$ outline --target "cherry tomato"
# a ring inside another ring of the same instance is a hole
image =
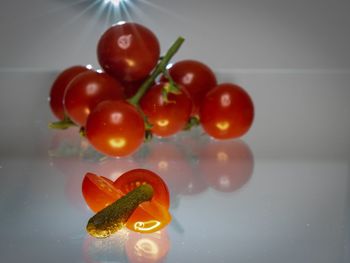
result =
[[[94,212],[98,212],[121,197],[123,194],[119,191],[113,186],[113,182],[108,179],[104,177],[98,176],[92,173],[87,173],[84,178],[82,184],[82,192],[85,200],[88,205]]]
[[[124,92],[126,99],[128,99],[135,95],[143,83],[147,78],[139,80],[130,82],[122,82],[122,84],[124,88]],[[152,87],[154,84],[153,82]]]
[[[199,107],[207,92],[213,88],[217,85],[217,81],[214,73],[208,66],[201,62],[194,60],[184,60],[176,63],[169,68],[169,73],[173,80],[177,83],[181,85],[186,88],[190,95],[193,101],[194,106],[192,114],[194,115],[198,114]],[[162,79],[164,80],[164,76]]]
[[[153,187],[154,193],[152,200],[149,202],[144,202],[136,209],[127,222],[126,226],[130,229],[137,232],[149,233],[157,231],[167,225],[170,221],[171,217],[168,211],[170,203],[169,192],[167,187],[162,178],[149,170],[143,169],[135,169],[127,172],[120,176],[114,183],[115,188],[126,194],[142,184],[147,183]]]
[[[189,96],[186,91],[182,90],[179,94],[168,93],[168,101],[164,100],[163,96],[162,91],[164,87],[168,83],[161,83],[154,86],[150,89],[147,92],[142,98],[140,102],[141,108],[145,114],[148,118],[148,120],[153,126],[151,129],[154,134],[159,136],[164,137],[172,135],[176,133],[184,128],[190,116],[192,108],[192,102]]]
[[[226,139],[239,137],[245,134],[251,126],[254,118],[254,107],[251,98],[245,90],[234,84],[226,83],[217,86],[208,93],[201,105],[200,112],[200,121],[205,131],[211,136],[218,139]]]
[[[101,73],[94,71],[90,71],[81,74],[75,78],[69,84],[64,97],[64,103],[65,109],[69,117],[77,124],[84,127],[88,116],[97,104],[105,100],[116,100],[124,98],[122,85],[116,80],[105,73]]]
[[[136,151],[144,141],[145,131],[144,119],[134,106],[124,101],[120,100],[118,101],[105,101],[99,104],[89,116],[86,125],[86,136],[93,147],[104,154],[115,157],[119,157],[129,155]]]
[[[66,69],[59,74],[53,83],[50,92],[49,100],[50,102],[50,106],[53,113],[59,120],[63,120],[65,116],[64,108],[63,103],[64,94],[67,87],[71,80],[72,80],[78,75],[83,72],[90,70],[86,67],[82,66],[73,66],[71,67]]]
[[[143,79],[148,75],[158,62],[160,53],[160,46],[157,38],[151,30],[137,23],[123,22],[110,27],[101,37],[98,43],[97,52],[98,60],[102,68],[108,73],[123,81],[135,81]]]
[[[209,185],[215,189],[222,192],[232,192],[240,188],[249,181],[253,173],[254,159],[252,152],[247,144],[240,140],[220,141],[216,140],[212,140],[203,146],[199,153],[199,162],[200,174],[203,175]]]

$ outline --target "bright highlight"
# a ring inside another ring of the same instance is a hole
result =
[[[137,231],[137,230],[142,232],[146,232],[151,231],[161,225],[161,223],[159,221],[155,220],[150,220],[145,222],[139,221],[137,221],[134,225],[135,230]]]
[[[104,0],[104,3],[107,4],[112,4],[114,6],[119,6],[119,4],[123,1],[121,0]]]
[[[230,123],[226,121],[224,121],[216,123],[216,127],[222,131],[223,131],[227,130],[230,126]]]
[[[109,140],[109,144],[114,148],[123,148],[126,144],[126,140],[123,138],[114,138]]]

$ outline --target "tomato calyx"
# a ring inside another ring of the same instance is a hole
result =
[[[139,88],[135,95],[134,95],[126,101],[135,106],[142,116],[144,120],[145,126],[145,142],[151,141],[153,137],[152,131],[151,130],[153,125],[149,122],[147,117],[140,108],[139,102],[144,95],[147,91],[152,86],[159,75],[167,72],[166,67],[168,66],[169,62],[174,55],[178,51],[185,40],[183,37],[178,37],[177,39],[168,50],[165,55],[160,57],[159,61],[156,67],[151,74],[142,84]],[[180,92],[175,83],[168,74],[166,74],[169,78],[169,84],[167,89],[164,89],[164,95],[165,101],[168,101],[167,96],[168,93],[176,93]]]
[[[168,98],[168,94],[175,94],[177,95],[181,93],[181,91],[179,87],[175,82],[169,73],[169,72],[166,68],[163,72],[163,75],[164,77],[168,82],[163,86],[162,93],[163,100],[168,103],[171,103]]]
[[[196,127],[200,125],[200,121],[199,116],[191,116],[188,121],[186,125],[183,130],[188,131],[192,129],[194,127]]]

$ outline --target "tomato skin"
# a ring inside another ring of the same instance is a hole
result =
[[[225,83],[217,86],[208,93],[201,105],[200,110],[200,121],[204,130],[211,136],[218,139],[224,139],[237,138],[245,134],[250,128],[253,122],[254,116],[254,105],[248,93],[242,88],[234,84],[229,83]]]
[[[49,98],[50,100],[50,107],[52,112],[59,120],[63,120],[65,116],[64,108],[63,103],[64,94],[69,83],[78,75],[89,70],[88,68],[83,66],[77,65],[78,66],[73,66],[66,69],[61,72],[56,78],[51,87]]]
[[[145,169],[133,169],[120,176],[114,183],[115,188],[126,194],[134,189],[143,183],[148,183],[154,188],[154,194],[151,201],[143,203],[135,210],[127,222],[126,226],[131,230],[138,232],[151,233],[161,229],[171,221],[171,216],[168,211],[170,204],[169,190],[168,190],[167,186],[160,176],[149,170]]]
[[[107,155],[115,157],[120,157],[129,155],[136,151],[143,142],[145,134],[145,130],[143,117],[141,115],[134,106],[125,101],[119,100],[117,101],[105,101],[97,105],[94,111],[88,117],[86,125],[86,135],[91,145],[97,150]]]
[[[135,81],[143,79],[148,75],[158,62],[160,53],[160,47],[159,42],[154,33],[147,28],[139,24],[127,22],[129,23],[119,23],[109,28],[101,37],[98,43],[97,50],[98,61],[103,69],[108,73],[114,76],[121,81]]]
[[[101,73],[94,71],[90,71],[80,74],[71,81],[68,86],[64,96],[64,104],[66,112],[72,121],[81,126],[85,126],[86,122],[88,116],[97,105],[99,103],[105,100],[116,100],[124,98],[123,89],[121,84],[106,73]]]
[[[192,114],[194,115],[198,114],[199,107],[207,92],[216,86],[217,82],[216,77],[214,73],[208,66],[203,63],[199,61],[193,60],[182,60],[172,65],[169,70],[169,74],[175,82],[185,87],[193,101],[194,106]],[[164,76],[162,79],[165,80]]]
[[[192,102],[189,96],[186,91],[182,90],[179,94],[168,93],[168,103],[163,98],[162,91],[164,87],[168,83],[161,83],[157,84],[147,91],[147,92],[142,98],[140,102],[140,106],[143,111],[148,118],[148,120],[152,125],[151,129],[154,134],[163,137],[170,136],[178,132],[184,128],[190,116],[192,109]]]

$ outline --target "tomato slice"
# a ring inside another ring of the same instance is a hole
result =
[[[113,186],[113,182],[107,178],[91,173],[87,173],[84,178],[82,184],[82,192],[88,206],[95,212],[97,212],[101,210],[118,199],[123,196],[123,193]]]
[[[170,204],[169,192],[167,187],[161,177],[151,171],[144,169],[135,169],[127,172],[122,175],[112,184],[124,194],[126,194],[143,183],[151,184],[155,192],[151,201],[142,203],[134,212],[128,221],[126,225],[130,230],[138,232],[147,233],[155,232],[168,224],[171,220],[171,216],[168,211]]]

